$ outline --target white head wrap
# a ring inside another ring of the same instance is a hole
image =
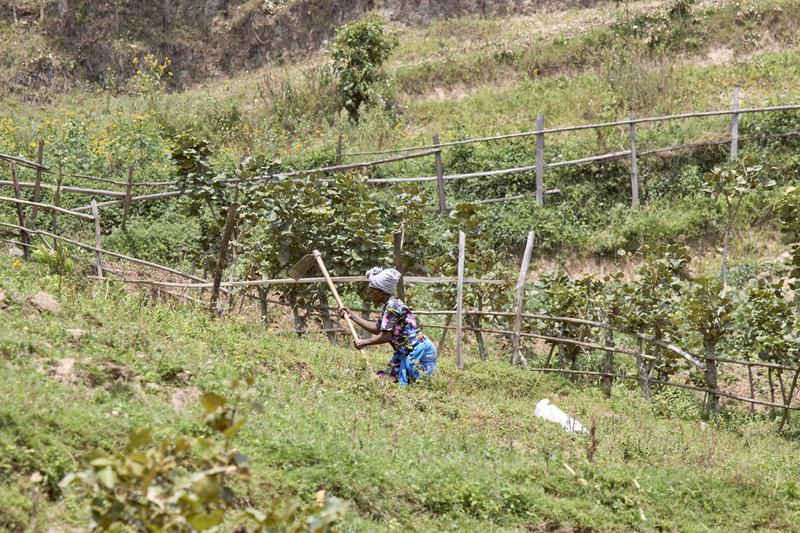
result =
[[[379,267],[374,267],[365,273],[369,283],[369,287],[378,289],[390,295],[394,295],[396,286],[401,277],[401,273],[393,268],[384,269]]]

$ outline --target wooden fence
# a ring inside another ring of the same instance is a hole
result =
[[[747,138],[800,136],[798,131],[766,133],[748,137],[739,135],[739,122],[742,115],[756,113],[770,113],[800,110],[800,105],[786,105],[740,108],[739,88],[734,88],[731,109],[638,118],[632,115],[625,120],[579,125],[544,128],[545,116],[537,115],[535,130],[454,141],[440,142],[438,134],[433,134],[433,144],[363,152],[342,153],[341,137],[336,146],[336,165],[260,175],[247,181],[253,183],[306,178],[310,176],[321,176],[332,173],[371,168],[417,158],[432,158],[434,175],[367,179],[367,183],[377,185],[420,183],[436,183],[437,210],[443,212],[449,209],[447,202],[446,183],[450,181],[492,177],[531,172],[535,174],[535,192],[529,195],[521,194],[498,198],[480,199],[477,203],[494,203],[520,200],[529,197],[535,197],[538,205],[543,207],[546,196],[560,191],[546,189],[546,169],[623,159],[630,159],[631,207],[637,207],[640,202],[639,162],[642,157],[696,148],[704,146],[729,144],[729,157],[734,160],[738,155],[740,141]],[[177,197],[185,193],[177,181],[139,182],[134,181],[134,165],[129,166],[126,181],[76,174],[58,175],[57,184],[42,184],[42,174],[56,174],[51,168],[43,163],[43,143],[39,142],[37,161],[29,161],[15,156],[0,154],[0,160],[36,170],[36,182],[20,182],[17,187],[34,189],[36,202],[42,189],[54,190],[55,194],[70,193],[112,198],[98,203],[98,208],[123,206],[125,220],[132,203]],[[531,165],[467,173],[445,174],[443,151],[449,148],[468,144],[491,142],[535,136],[535,151]],[[715,116],[731,116],[730,135],[723,139],[689,143],[642,151],[638,149],[637,125]],[[629,149],[560,161],[545,161],[545,142],[547,137],[563,133],[621,127],[628,130]],[[67,186],[62,183],[64,177],[75,178],[124,187],[124,191]],[[356,156],[390,156],[378,159],[342,164],[341,159]],[[172,190],[136,195],[135,190],[141,188],[167,188]],[[235,187],[242,183],[237,178],[224,181],[225,186]],[[90,212],[91,204],[73,209],[80,212]],[[13,181],[0,181],[0,186],[14,186]]]
[[[672,343],[640,333],[612,328],[609,324],[578,317],[562,317],[524,312],[524,291],[534,239],[533,232],[529,233],[516,285],[513,311],[489,311],[465,309],[463,286],[473,283],[494,285],[501,289],[503,281],[465,277],[465,236],[463,232],[459,234],[458,275],[454,277],[403,276],[403,283],[456,284],[457,291],[455,310],[415,310],[418,316],[456,316],[456,325],[426,324],[425,328],[455,330],[455,365],[463,369],[465,360],[464,333],[498,335],[511,341],[511,362],[541,373],[557,372],[569,376],[581,376],[601,380],[604,393],[610,394],[614,380],[631,380],[639,383],[645,395],[649,397],[651,387],[656,385],[682,388],[751,405],[751,413],[755,405],[783,411],[780,423],[781,430],[788,419],[789,411],[800,409],[793,401],[796,395],[800,368],[755,360],[743,360],[697,355]],[[0,222],[0,226],[19,231],[20,241],[10,241],[27,249],[31,246],[22,239],[22,235],[44,237],[88,251],[94,255],[97,274],[94,278],[109,280],[105,275],[112,274],[122,283],[149,286],[157,291],[208,307],[218,315],[218,293],[212,294],[210,303],[184,293],[188,290],[201,290],[215,287],[220,290],[298,284],[321,284],[323,277],[221,281],[219,274],[211,281],[159,264],[103,249],[96,206],[93,217],[47,204],[21,201],[14,198],[0,197],[0,202],[9,202],[19,206],[38,207],[94,223],[95,244],[88,244],[26,225],[9,223]],[[663,356],[652,353],[667,353],[700,371],[706,370],[708,362],[746,367],[750,396],[744,396],[723,390],[719,386],[712,388],[687,382],[659,379],[651,375],[657,363],[664,361]],[[102,256],[107,256],[189,279],[192,283],[132,278],[104,265]],[[572,368],[567,368],[561,356],[557,367],[550,364],[555,346],[571,346],[583,353],[605,352],[602,368],[579,369],[575,367],[577,360],[572,360]],[[522,347],[525,338],[548,344],[552,347],[544,361],[527,361]],[[335,325],[325,304],[313,314],[322,319],[323,328],[295,329],[296,333],[320,332],[330,334],[347,331]],[[592,330],[606,332],[604,342],[586,337],[574,338],[564,335],[563,324],[585,325]],[[758,377],[753,371],[766,368],[770,390],[770,400],[759,398],[755,393]],[[632,359],[636,374],[623,373],[614,358],[615,353]],[[514,323],[510,329],[480,327],[480,319],[499,319]],[[550,322],[562,325],[556,334],[548,334],[531,327],[531,322]],[[333,281],[343,283],[360,283],[368,281],[365,276],[333,276]],[[775,399],[775,379],[777,379],[780,402]],[[619,338],[628,338],[637,342],[619,344]],[[785,371],[792,376],[788,384],[782,379]],[[290,306],[286,301],[270,300],[276,304]],[[397,266],[402,267],[402,260],[396,260]]]
[[[756,361],[701,357],[661,339],[655,339],[636,333],[614,330],[608,325],[578,317],[555,317],[524,313],[524,290],[534,237],[532,231],[528,237],[517,283],[514,289],[514,309],[509,311],[464,310],[463,286],[472,283],[503,285],[501,280],[472,279],[465,276],[465,234],[459,233],[457,277],[403,276],[403,283],[430,283],[455,284],[457,289],[456,309],[444,311],[416,311],[420,315],[456,316],[455,326],[430,324],[426,327],[455,331],[455,358],[458,369],[464,366],[464,332],[500,335],[511,340],[511,360],[532,370],[601,379],[604,391],[610,392],[613,380],[638,380],[647,395],[651,384],[683,388],[784,411],[780,427],[787,421],[789,411],[800,409],[792,403],[797,387],[800,368]],[[341,142],[337,146],[337,165],[259,176],[255,181],[303,178],[312,175],[373,167],[415,158],[433,157],[434,176],[367,179],[371,185],[436,182],[438,211],[448,210],[445,182],[535,171],[536,185],[534,194],[482,200],[486,203],[510,201],[534,195],[540,206],[547,194],[544,171],[550,168],[631,157],[631,206],[639,204],[638,160],[641,156],[712,144],[730,144],[730,158],[737,158],[739,116],[748,113],[799,110],[800,105],[738,109],[738,90],[734,90],[732,110],[642,118],[631,117],[623,121],[544,129],[544,116],[538,116],[535,131],[441,143],[435,134],[433,144],[373,152],[341,154]],[[37,237],[50,247],[45,237],[90,252],[94,257],[96,278],[108,280],[107,273],[115,276],[123,283],[148,285],[158,291],[208,306],[217,315],[219,292],[231,295],[230,289],[241,289],[245,298],[248,288],[293,284],[320,284],[324,278],[241,280],[223,281],[220,268],[211,281],[176,269],[104,249],[100,227],[100,209],[112,206],[123,206],[123,225],[132,203],[176,197],[185,193],[182,189],[135,195],[134,188],[176,188],[177,182],[134,182],[134,168],[130,166],[126,182],[74,174],[68,176],[125,187],[125,192],[63,185],[64,176],[59,174],[56,184],[42,183],[43,174],[54,174],[43,162],[43,145],[40,141],[35,162],[0,153],[0,160],[10,163],[12,180],[0,182],[0,186],[13,187],[14,197],[0,195],[0,202],[15,205],[18,224],[0,222],[0,226],[16,232],[18,240],[2,240],[20,245],[27,256],[31,247],[31,237]],[[529,166],[461,174],[445,175],[442,152],[448,147],[522,137],[536,136],[535,163]],[[645,344],[683,359],[693,368],[704,370],[709,361],[747,367],[750,397],[691,384],[656,379],[649,375],[658,357],[645,352]],[[730,138],[722,141],[687,144],[642,152],[637,150],[637,124],[722,115],[732,116]],[[564,132],[623,126],[629,129],[630,149],[566,161],[544,162],[545,136]],[[524,356],[523,339],[532,339],[555,346],[575,346],[584,351],[597,351],[609,354],[601,370],[551,367],[549,355],[545,365],[531,366]],[[92,223],[94,228],[94,244],[89,244],[39,229],[35,223],[40,209]],[[607,333],[604,342],[545,334],[524,328],[531,320],[579,323]],[[102,260],[106,256],[188,279],[190,283],[147,279],[135,279],[109,268]],[[514,320],[512,329],[494,329],[464,324],[465,318],[506,317]],[[113,199],[99,202],[94,199],[87,205],[69,210],[59,205],[62,193],[80,194]],[[767,368],[771,400],[756,399],[753,370]],[[614,372],[613,353],[633,357],[637,371],[636,376]],[[341,158],[361,155],[402,154],[386,158],[347,164],[340,164]],[[21,182],[17,175],[17,166],[35,170],[35,182]],[[223,234],[231,236],[237,204],[235,200],[231,204]],[[638,339],[639,345],[634,348],[613,343],[614,334]],[[332,325],[328,309],[321,309],[315,314],[327,318],[328,325],[317,331],[330,333],[342,330]],[[397,268],[403,273],[401,235],[395,238],[395,260]],[[201,290],[212,288],[210,302],[184,294],[189,290]],[[333,281],[351,283],[366,282],[365,276],[336,276]],[[42,189],[53,191],[53,204],[40,202]],[[782,402],[775,401],[773,372],[779,381]],[[25,188],[33,190],[33,200],[24,200],[20,191]],[[222,245],[219,264],[224,265],[227,246]],[[799,132],[778,132],[770,135],[781,137],[795,135]],[[783,380],[784,370],[793,376],[787,387]],[[238,188],[241,182],[229,179],[226,184]],[[270,300],[278,305],[290,305],[285,302]]]

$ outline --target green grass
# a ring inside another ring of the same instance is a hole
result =
[[[38,511],[39,523],[74,525],[85,523],[85,503],[74,493],[62,494],[56,485],[62,475],[80,467],[84,454],[93,448],[119,448],[130,428],[150,424],[158,435],[199,432],[198,407],[176,410],[167,403],[174,391],[191,386],[224,393],[229,379],[251,373],[265,408],[264,414],[251,415],[238,443],[253,463],[253,480],[245,491],[247,498],[261,505],[275,492],[308,501],[318,488],[351,501],[351,508],[340,527],[341,531],[408,530],[517,530],[521,527],[571,527],[602,531],[658,530],[787,531],[800,519],[799,491],[800,445],[797,440],[775,435],[772,421],[750,420],[735,408],[716,423],[699,424],[695,397],[675,391],[661,392],[651,404],[642,400],[638,391],[619,385],[607,401],[595,387],[512,368],[503,360],[469,361],[463,373],[455,369],[451,358],[442,359],[440,374],[428,385],[401,390],[370,378],[358,353],[317,341],[277,336],[243,321],[211,322],[202,310],[148,303],[145,298],[102,285],[87,286],[49,276],[38,266],[0,257],[0,286],[10,300],[9,308],[0,312],[0,387],[5,401],[0,405],[0,443],[2,447],[0,520],[7,528],[22,527],[30,520],[30,474],[37,470],[46,476]],[[587,462],[586,441],[533,417],[534,403],[547,396],[588,425],[596,424],[599,446],[593,462]],[[64,306],[59,316],[39,315],[25,300],[39,289],[52,291]],[[76,383],[69,385],[56,381],[53,369],[65,358],[76,359]],[[77,343],[64,330],[78,327],[89,333]],[[377,351],[368,354],[373,367],[380,365],[389,354]]]

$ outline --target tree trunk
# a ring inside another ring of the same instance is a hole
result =
[[[290,294],[288,300],[291,306],[293,318],[294,325],[294,329],[298,336],[298,337],[302,337],[305,333],[306,327],[306,323],[305,316],[301,315],[300,311],[298,308],[296,295]]]
[[[262,324],[266,327],[269,323],[268,310],[268,300],[267,302],[268,291],[266,287],[262,286],[256,286],[258,294],[258,298],[260,310],[260,316]]]
[[[706,409],[713,414],[717,414],[720,410],[719,397],[716,393],[718,391],[717,372],[717,363],[714,359],[715,355],[715,343],[704,339],[704,350],[706,358],[706,368],[704,372],[704,379],[706,387],[712,391],[707,394],[706,405]]]
[[[171,0],[163,0],[162,7],[162,25],[165,32],[170,29],[173,23],[172,6]]]
[[[730,238],[730,224],[726,226],[723,239],[723,247],[721,263],[721,272],[723,284],[725,287],[728,283],[728,269],[727,262],[729,250]]]
[[[445,327],[442,331],[440,338],[437,345],[437,353],[441,354],[449,330],[445,328],[449,327],[452,320],[452,315],[447,315],[445,322]]]
[[[479,329],[481,326],[481,320],[479,315],[470,314],[467,317],[469,325],[473,328],[476,339],[478,345],[479,353],[481,360],[486,360],[488,356],[483,338],[482,333]]]

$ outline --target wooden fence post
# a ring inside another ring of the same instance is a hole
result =
[[[401,277],[397,285],[397,296],[406,303],[404,288],[404,284],[402,275],[404,274],[404,270],[402,256],[402,251],[404,236],[404,229],[393,232],[394,256],[394,268],[401,273]]]
[[[60,207],[61,194],[61,190],[63,179],[63,175],[61,166],[59,166],[59,172],[57,178],[56,190],[53,195],[53,205],[56,207]],[[54,234],[58,234],[58,225],[57,212],[53,209],[52,214],[51,223],[51,230]],[[55,239],[53,243],[54,247],[58,244]]]
[[[96,200],[92,199],[91,202],[91,212],[94,218],[95,242],[95,246],[98,250],[95,254],[96,269],[98,277],[103,278],[102,254],[100,250],[102,250],[101,231],[100,216]]]
[[[630,116],[630,136],[631,176],[632,198],[631,207],[634,209],[639,206],[639,183],[638,166],[636,142],[636,125],[634,121],[635,116],[632,112]]]
[[[603,370],[604,374],[614,374],[614,353],[610,350],[605,353],[604,359]],[[613,378],[609,375],[602,376],[602,391],[607,398],[611,397],[613,382]],[[613,348],[614,346],[613,332],[610,328],[605,331],[605,345],[609,348]]]
[[[435,169],[437,178],[438,190],[438,208],[440,213],[446,212],[446,201],[445,186],[443,164],[441,150],[440,147],[439,150],[434,154],[435,160]],[[440,145],[438,132],[433,135],[433,144],[438,147]]]
[[[463,327],[463,286],[464,276],[465,254],[465,232],[459,231],[459,246],[457,289],[456,316],[457,320],[456,327],[456,367],[462,370],[464,366],[462,329]]]
[[[524,288],[535,236],[533,231],[529,231],[528,235],[517,284],[515,290],[515,317],[512,341],[512,365],[518,365],[522,356],[521,351],[521,343],[520,339],[524,297]]]
[[[125,195],[123,202],[123,210],[122,227],[125,228],[129,212],[131,200],[132,187],[133,181],[133,174],[134,166],[132,163],[129,168],[127,180]]]
[[[536,138],[536,199],[538,207],[543,207],[544,203],[544,162],[543,158],[544,142],[544,135],[543,131],[544,127],[544,115],[538,114],[536,121],[536,129],[537,131]]]
[[[218,305],[220,287],[224,265],[226,258],[227,247],[233,231],[238,204],[239,189],[237,184],[234,189],[233,199],[228,208],[225,225],[220,245],[220,252],[217,264],[215,268],[210,306],[210,310],[213,316],[221,316],[221,310]]]
[[[733,90],[732,108],[734,112],[732,116],[731,131],[730,160],[736,160],[738,153],[738,139],[739,113],[738,115],[740,95],[739,93],[740,89],[737,85]]]
[[[41,165],[43,165],[43,155],[44,141],[40,139],[38,142],[37,153],[37,158],[36,162],[41,166],[37,169],[33,197],[33,202],[38,203],[40,202],[41,194],[41,186],[42,170]],[[32,226],[35,226],[38,210],[38,206],[33,206],[31,211],[30,222]]]
[[[29,235],[25,229],[25,217],[23,204],[16,203],[19,225],[22,229],[20,231],[20,238],[23,250],[23,257],[26,259],[30,259],[30,239]],[[16,170],[16,162],[11,162],[11,171],[15,197],[17,200],[21,200],[21,191],[17,177]]]
[[[335,153],[335,165],[338,165],[337,166],[341,164],[342,156],[342,135],[343,134],[339,133],[336,146]]]

